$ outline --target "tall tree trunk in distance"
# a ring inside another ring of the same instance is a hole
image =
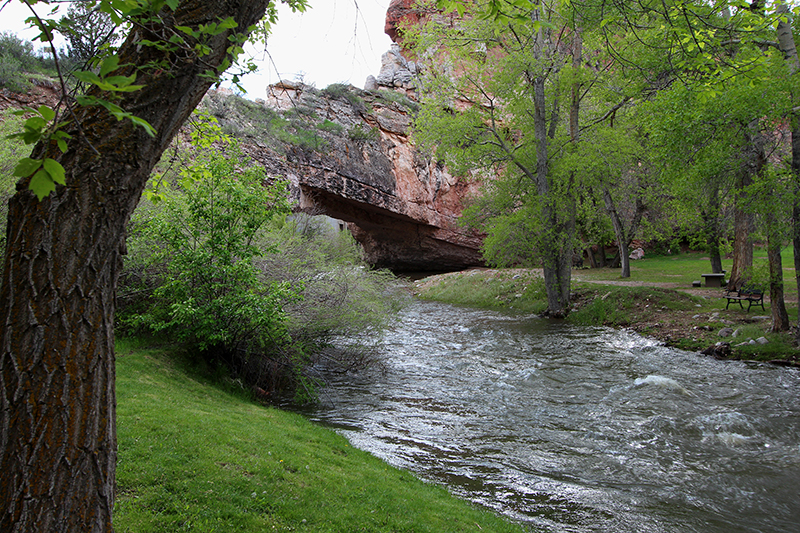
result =
[[[562,248],[561,226],[559,219],[558,207],[550,183],[548,145],[549,139],[547,125],[545,87],[546,80],[542,72],[529,73],[528,80],[533,90],[534,110],[533,120],[536,139],[536,151],[537,159],[535,177],[537,192],[542,204],[543,233],[541,239],[543,272],[548,303],[547,315],[562,319],[568,312],[572,254],[566,254]],[[538,60],[545,58],[545,34],[546,28],[542,27],[538,31],[534,41],[534,57]],[[537,3],[531,16],[534,21],[541,21],[540,7]],[[564,268],[564,261],[568,255],[568,267]]]
[[[619,214],[616,209],[614,202],[609,190],[607,188],[603,190],[603,196],[607,211],[611,219],[615,235],[618,245],[618,250],[621,269],[621,278],[630,278],[630,256],[628,238],[625,231],[624,224]]]
[[[755,226],[753,213],[746,206],[746,196],[745,188],[753,184],[753,176],[750,172],[743,169],[737,179],[734,212],[734,228],[733,259],[731,271],[729,275],[729,287],[739,288],[747,281],[744,277],[751,271],[753,264],[753,254],[754,250],[752,238]]]
[[[592,246],[587,246],[586,248],[586,252],[588,257],[589,263],[590,268],[594,269],[599,267],[598,266],[597,260],[592,249]]]
[[[608,263],[605,251],[605,243],[598,243],[598,266],[601,268],[605,268]]]
[[[790,330],[790,324],[784,298],[784,284],[782,266],[780,233],[777,228],[778,223],[773,212],[767,213],[767,228],[768,240],[767,247],[770,276],[769,283],[770,304],[772,319],[772,324],[771,331],[774,333],[786,331]]]
[[[796,110],[794,95],[792,93],[792,109],[790,116],[792,159],[791,165],[793,186],[792,231],[792,239],[794,251],[794,261],[796,284],[800,295],[800,115]],[[787,16],[787,20],[779,20],[777,27],[778,42],[785,59],[789,76],[795,77],[800,69],[800,59],[798,55],[791,22],[791,14],[785,2],[777,2],[777,12],[781,15]],[[795,337],[796,344],[800,344],[800,313],[799,311]]]
[[[114,330],[114,292],[124,251],[126,226],[152,169],[175,134],[209,88],[212,80],[201,75],[209,68],[217,68],[226,59],[231,29],[209,39],[212,52],[200,61],[188,54],[171,53],[141,44],[143,40],[160,41],[168,28],[215,23],[231,15],[241,28],[249,28],[263,16],[269,0],[183,1],[175,12],[161,11],[161,23],[134,29],[119,51],[122,76],[137,72],[141,90],[123,95],[118,105],[153,124],[158,133],[152,138],[128,121],[119,121],[100,107],[76,109],[82,130],[70,125],[68,132],[73,135],[69,151],[61,156],[50,146],[35,146],[33,157],[56,157],[65,168],[67,183],[41,202],[27,189],[28,181],[23,179],[9,205],[7,244],[0,290],[0,445],[0,531],[7,533],[112,532],[116,454]],[[147,64],[170,65],[166,68],[135,70]]]
[[[701,212],[704,223],[704,228],[706,232],[706,241],[711,264],[712,273],[722,273],[722,260],[720,252],[719,207],[719,190],[717,186],[712,184],[711,196],[708,209]]]

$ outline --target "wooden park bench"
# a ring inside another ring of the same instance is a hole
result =
[[[726,310],[732,302],[738,302],[741,308],[743,309],[742,301],[747,301],[748,305],[747,312],[749,312],[751,305],[760,305],[764,311],[763,292],[761,289],[749,287],[742,287],[737,290],[734,288],[730,288],[726,291],[724,297],[727,298]]]

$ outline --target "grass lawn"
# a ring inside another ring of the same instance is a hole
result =
[[[225,390],[194,370],[182,359],[158,349],[147,349],[131,340],[119,340],[117,346],[117,378],[119,459],[117,473],[118,494],[115,509],[115,525],[117,532],[251,532],[274,531],[340,532],[454,532],[467,531],[522,532],[523,527],[451,496],[445,489],[421,482],[417,478],[351,446],[338,434],[310,423],[301,416],[252,403],[245,393]]]

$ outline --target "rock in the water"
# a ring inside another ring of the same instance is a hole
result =
[[[719,342],[714,345],[707,348],[701,351],[702,354],[710,356],[721,359],[728,358],[731,354],[731,345],[726,342]]]

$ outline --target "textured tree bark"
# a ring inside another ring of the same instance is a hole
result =
[[[618,245],[618,251],[621,264],[621,278],[630,278],[630,271],[629,244],[622,220],[617,211],[611,195],[609,189],[603,189],[603,196],[606,208],[612,223],[612,225]]]
[[[720,236],[719,221],[720,217],[719,194],[719,188],[714,184],[708,184],[713,188],[711,192],[709,204],[707,210],[701,210],[701,215],[704,222],[704,227],[706,234],[706,242],[710,258],[712,273],[722,273],[722,260],[720,250]]]
[[[739,287],[746,282],[744,278],[752,267],[753,263],[753,248],[752,235],[754,231],[754,216],[750,210],[745,208],[746,199],[744,190],[753,182],[751,172],[741,171],[737,182],[734,212],[734,229],[733,260],[729,280],[729,287]]]
[[[767,228],[767,251],[770,274],[769,286],[770,302],[772,321],[771,331],[775,333],[790,330],[790,324],[787,311],[785,306],[784,291],[784,284],[782,266],[781,249],[782,241],[779,230],[777,229],[778,223],[773,212],[767,214],[766,218]]]
[[[176,24],[193,27],[231,16],[245,29],[262,18],[269,0],[233,0],[221,1],[185,0],[175,12],[161,12],[162,23],[134,30],[120,50],[121,64],[128,64],[120,74],[130,74],[138,66],[164,61],[160,69],[149,68],[136,72],[144,90],[126,94],[118,104],[153,125],[159,133],[153,138],[127,121],[119,122],[100,107],[77,109],[82,128],[70,127],[73,140],[68,153],[61,155],[51,146],[36,146],[33,155],[57,158],[65,168],[67,183],[41,202],[27,188],[27,180],[22,180],[9,206],[8,241],[0,289],[0,467],[0,532],[111,532],[116,457],[114,336],[114,292],[124,249],[125,228],[155,163],[212,83],[200,74],[224,63],[232,30],[210,39],[212,53],[199,60],[190,52],[170,53],[140,44],[143,39],[162,40]]]

